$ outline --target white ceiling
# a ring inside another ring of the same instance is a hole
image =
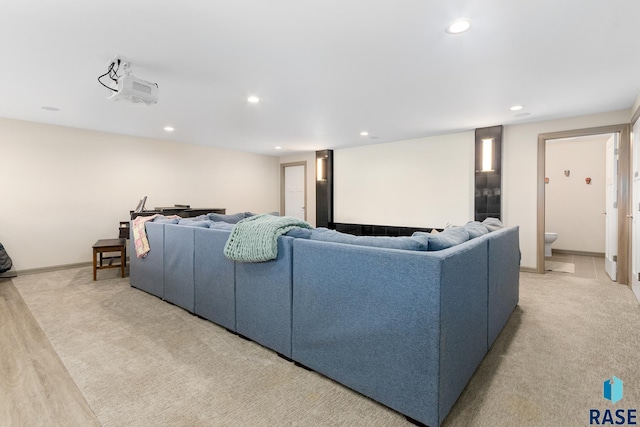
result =
[[[501,124],[509,124],[628,109],[640,91],[640,0],[243,0],[108,0],[1,0],[0,5],[0,116],[46,123],[276,155],[288,152],[335,148],[415,138]],[[96,81],[116,53],[132,59],[134,76],[160,84],[159,105],[140,107],[105,100],[109,92]],[[445,33],[446,25],[460,17],[471,20],[470,31],[456,36]],[[259,105],[245,102],[249,94],[261,97]],[[526,106],[521,112],[509,111],[514,103]],[[172,135],[162,130],[169,124],[177,129]],[[40,107],[57,107],[61,111],[47,111]],[[364,129],[371,135],[359,136]]]

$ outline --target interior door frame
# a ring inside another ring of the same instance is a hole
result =
[[[619,133],[620,137],[618,154],[619,162],[617,187],[618,211],[618,225],[617,282],[621,284],[629,284],[630,270],[631,266],[629,259],[631,241],[629,237],[630,224],[629,211],[631,198],[630,191],[631,164],[630,147],[630,123],[621,124],[538,134],[538,175],[537,180],[538,184],[537,219],[537,273],[544,274],[544,243],[545,221],[545,183],[546,141],[554,139],[589,136],[598,134]]]
[[[304,220],[307,221],[307,161],[299,161],[297,162],[285,163],[281,163],[280,176],[280,214],[283,215],[285,214],[285,169],[287,167],[300,166],[304,166]]]
[[[630,184],[631,200],[633,202],[633,173],[634,159],[636,150],[640,150],[640,135],[633,134],[633,137],[631,142],[630,167],[630,179],[632,180]],[[630,125],[632,130],[636,123],[640,118],[640,105],[636,107],[636,108],[631,119]],[[629,284],[633,291],[633,283],[635,279],[633,275],[633,265],[631,260],[629,270]],[[633,215],[638,215],[638,213],[635,209],[635,205],[631,205],[629,216],[633,228]],[[633,257],[633,250],[632,237],[630,239],[630,253]],[[636,294],[636,296],[640,301],[640,295]],[[632,230],[630,230],[630,235],[632,236]]]

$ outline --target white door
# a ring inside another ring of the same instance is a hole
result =
[[[632,186],[632,229],[631,233],[632,239],[632,251],[631,255],[632,273],[631,282],[633,291],[640,302],[640,175],[640,119],[633,125],[633,160],[632,171],[633,175]]]
[[[616,281],[618,230],[617,224],[618,220],[617,197],[618,153],[617,155],[618,141],[618,134],[614,134],[606,141],[606,205],[605,209],[606,219],[605,263],[605,270],[612,280]]]
[[[295,217],[305,220],[306,218],[306,208],[305,203],[306,199],[305,194],[305,165],[296,165],[294,166],[284,166],[284,215]]]

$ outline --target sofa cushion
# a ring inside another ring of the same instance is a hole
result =
[[[490,232],[493,231],[503,228],[503,225],[500,219],[496,218],[488,217],[482,223]]]
[[[183,225],[187,226],[196,227],[209,228],[209,227],[212,222],[213,221],[207,220],[202,220],[186,219],[183,219],[179,220],[178,225]]]
[[[185,218],[187,219],[195,221],[208,221],[209,219],[208,214],[203,214],[193,217]]]
[[[178,218],[168,218],[162,215],[158,216],[151,221],[155,223],[166,224],[176,224],[178,223],[180,219]]]
[[[299,238],[310,239],[311,237],[311,233],[312,231],[310,229],[297,227],[288,231],[285,235],[291,237],[295,238]]]
[[[469,239],[469,232],[463,227],[455,226],[446,229],[438,234],[433,234],[421,232],[415,232],[412,236],[421,236],[428,237],[428,251],[436,251],[446,249],[465,242]]]
[[[368,236],[356,236],[349,234],[323,228],[317,228],[311,231],[311,240],[325,241],[330,242],[366,246],[394,249],[421,251],[428,250],[428,244],[429,238],[425,236],[407,237]]]
[[[246,217],[246,212],[239,212],[239,213],[228,215],[219,214],[215,213],[209,213],[208,218],[213,221],[219,222],[220,221],[229,223],[234,224],[238,222]]]
[[[469,234],[469,238],[472,239],[488,233],[489,231],[487,227],[478,221],[471,221],[463,226]]]

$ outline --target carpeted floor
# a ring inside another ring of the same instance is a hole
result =
[[[109,426],[410,426],[403,416],[313,372],[298,367],[257,344],[238,337],[213,324],[131,287],[113,271],[101,272],[101,279],[93,283],[91,267],[23,276],[12,280],[102,425]],[[640,306],[629,288],[604,280],[585,279],[564,274],[521,274],[520,304],[442,426],[581,426],[589,424],[589,409],[640,408]],[[624,381],[624,399],[614,405],[602,398],[602,383],[613,375]]]

